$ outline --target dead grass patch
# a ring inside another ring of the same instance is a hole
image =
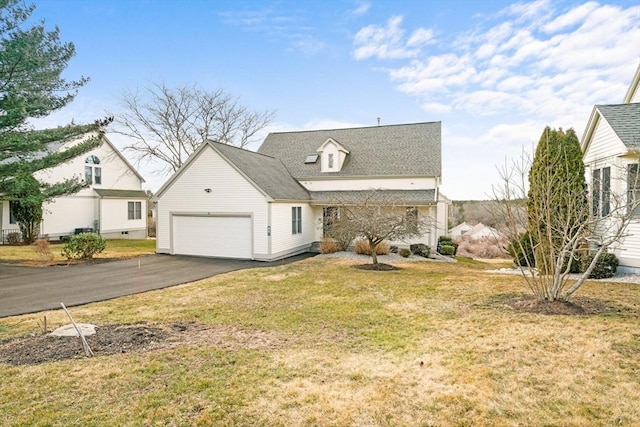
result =
[[[153,324],[118,324],[99,326],[95,335],[90,335],[86,338],[95,356],[102,356],[133,352],[137,353],[184,345],[189,346],[209,345],[219,349],[233,350],[246,349],[277,348],[288,340],[274,333],[247,329],[234,325],[220,325],[208,326],[190,323],[174,323],[169,325]],[[0,343],[0,362],[15,365],[30,365],[70,359],[83,359],[85,355],[78,337],[59,337],[48,335],[34,335],[28,337]]]

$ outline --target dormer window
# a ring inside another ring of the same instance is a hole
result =
[[[102,181],[101,176],[101,172],[100,161],[98,157],[94,155],[89,155],[85,160],[85,181],[88,185],[95,184],[101,185]]]
[[[319,154],[321,162],[321,172],[339,172],[343,166],[346,158],[349,153],[343,146],[332,138],[328,138],[320,147],[317,151]]]

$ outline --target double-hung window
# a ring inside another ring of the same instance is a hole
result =
[[[610,167],[607,167],[599,169],[594,169],[592,176],[592,212],[593,216],[607,216],[610,212],[611,182],[611,178]]]
[[[638,218],[640,217],[640,164],[630,164],[627,168],[627,205],[629,212],[633,217]]]
[[[17,224],[17,221],[15,217],[14,210],[15,209],[17,208],[17,202],[15,201],[9,201],[9,224]],[[0,206],[1,208],[1,204]]]
[[[142,203],[139,201],[129,201],[128,204],[128,220],[137,220],[142,219],[142,210],[141,212]]]
[[[302,232],[302,211],[301,213],[302,208],[300,207],[292,207],[292,234],[301,234]]]
[[[98,157],[94,155],[89,155],[85,160],[85,181],[88,185],[95,184],[101,185],[102,181],[102,177],[101,172],[100,161]]]

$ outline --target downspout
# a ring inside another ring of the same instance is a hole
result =
[[[272,252],[272,202],[268,200],[267,205],[268,214],[267,221],[267,231],[266,229],[268,246],[267,250],[268,252],[268,257],[271,258]]]
[[[102,203],[102,198],[100,195],[98,198],[98,205],[97,222],[97,226],[95,232],[101,234],[100,232],[101,228],[101,223]]]

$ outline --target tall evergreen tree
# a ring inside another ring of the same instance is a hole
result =
[[[529,190],[527,204],[529,223],[529,233],[536,237],[537,245],[536,267],[544,274],[553,274],[557,266],[557,261],[568,241],[575,241],[576,234],[580,232],[589,215],[586,180],[581,148],[576,134],[572,128],[566,131],[546,127],[538,143],[529,176]]]
[[[59,128],[46,130],[33,130],[28,124],[28,119],[45,117],[70,103],[88,79],[84,77],[69,82],[60,76],[75,53],[74,44],[60,41],[58,27],[51,31],[46,30],[43,21],[26,28],[25,23],[35,9],[35,5],[26,5],[20,0],[0,0],[0,196],[5,199],[13,200],[25,209],[29,206],[41,210],[43,201],[62,195],[75,193],[85,184],[76,177],[51,185],[39,182],[34,186],[33,173],[61,164],[98,146],[101,142],[100,133],[110,120],[97,121],[89,125],[70,124]],[[68,141],[80,138],[89,133],[93,136],[61,152],[52,148],[51,143]],[[25,198],[25,203],[18,203]]]

